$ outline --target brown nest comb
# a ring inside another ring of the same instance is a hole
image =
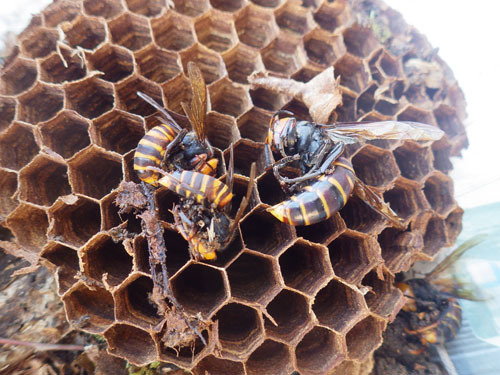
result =
[[[462,211],[454,202],[449,157],[458,154],[467,142],[462,122],[465,116],[463,96],[447,65],[442,62],[423,36],[405,24],[400,15],[378,1],[264,0],[174,0],[171,8],[166,0],[60,0],[47,7],[19,36],[19,46],[4,64],[0,84],[0,226],[3,233],[18,245],[18,254],[34,260],[39,256],[53,266],[68,320],[79,329],[105,337],[109,352],[138,365],[162,360],[198,374],[352,374],[369,372],[369,356],[381,343],[383,330],[404,303],[401,294],[393,285],[394,274],[407,269],[418,259],[432,259],[443,246],[453,244],[460,230]],[[164,339],[173,325],[150,300],[153,284],[149,270],[147,241],[138,218],[131,214],[120,216],[114,201],[121,181],[138,181],[132,167],[133,151],[146,131],[159,123],[154,109],[135,95],[139,89],[181,115],[181,103],[192,96],[185,72],[188,61],[197,62],[207,82],[212,107],[207,117],[208,139],[226,161],[230,144],[234,144],[236,173],[235,190],[240,197],[247,187],[250,162],[257,161],[258,178],[249,213],[241,221],[237,238],[215,262],[196,263],[190,260],[187,244],[174,228],[170,211],[176,195],[159,188],[155,196],[164,233],[172,291],[187,313],[212,323],[206,348],[195,335],[192,342],[169,346]],[[309,119],[308,108],[299,100],[261,88],[251,89],[246,77],[255,71],[306,82],[332,65],[339,80],[343,103],[330,119],[341,121],[398,119],[438,125],[447,135],[433,144],[379,140],[349,147],[345,154],[352,162],[359,178],[377,189],[408,226],[405,232],[393,228],[361,200],[354,198],[329,220],[306,227],[293,227],[280,222],[263,209],[285,198],[272,173],[263,173],[264,140],[271,116],[277,109],[289,109],[300,119]]]

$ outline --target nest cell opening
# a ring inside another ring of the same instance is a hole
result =
[[[345,5],[343,2],[334,2],[333,4],[323,3],[319,9],[314,13],[314,19],[322,29],[331,32],[335,31],[338,27],[342,25],[344,21],[347,16],[342,13],[344,9]]]
[[[171,51],[178,51],[183,50],[193,45],[195,41],[190,18],[169,12],[159,18],[153,19],[151,22],[154,38],[157,45]],[[199,3],[201,1],[195,0]]]
[[[198,66],[200,69],[207,85],[221,78],[227,74],[224,63],[220,54],[205,47],[197,43],[190,48],[181,52],[181,59],[184,71],[187,72],[187,64],[191,61],[196,61]]]
[[[70,29],[65,30],[66,40],[73,47],[81,47],[85,49],[92,50],[94,49],[106,39],[106,33],[105,26],[97,19],[93,19],[81,16],[72,24]]]
[[[367,87],[370,80],[370,76],[369,71],[363,62],[363,60],[350,54],[346,54],[334,64],[336,78],[340,75],[340,85],[344,86],[359,94],[363,92]]]
[[[364,296],[368,307],[372,313],[379,315],[385,319],[389,319],[394,312],[394,307],[398,305],[398,301],[402,299],[402,295],[398,288],[394,287],[393,278],[387,274],[384,276],[390,280],[390,282],[379,279],[375,271],[372,271],[366,275],[362,282],[363,285],[371,288],[371,291]]]
[[[101,47],[91,55],[88,55],[88,60],[92,69],[105,73],[99,76],[103,80],[111,82],[117,82],[132,74],[134,70],[133,58],[128,50],[107,44]]]
[[[229,147],[233,143],[240,139],[240,135],[235,120],[232,116],[221,114],[217,112],[210,112],[207,117],[206,122],[206,135],[211,145],[220,149],[223,150]]]
[[[50,237],[77,247],[81,246],[100,230],[101,224],[101,215],[99,205],[89,199],[81,198],[78,201],[70,205],[65,203],[54,206],[51,210],[51,218],[54,219],[52,228],[49,234]]]
[[[108,351],[112,354],[126,359],[131,363],[137,366],[145,366],[156,360],[157,356],[155,344],[150,334],[143,330],[126,324],[115,324],[106,331],[104,335],[108,343]]]
[[[41,62],[40,67],[41,67],[40,80],[50,83],[62,83],[68,81],[75,81],[83,78],[86,74],[85,62],[80,54],[73,54],[68,48],[61,48],[61,52],[68,66],[65,68],[63,61],[59,55],[54,53]]]
[[[262,61],[258,52],[242,44],[238,44],[238,46],[232,49],[223,55],[224,62],[230,79],[234,82],[244,84],[248,83],[247,77],[255,71],[262,71],[264,67]]]
[[[412,142],[406,142],[400,147],[394,150],[393,154],[402,176],[411,179],[418,181],[422,179],[430,173],[432,169],[432,163],[433,157],[429,147],[423,148],[419,147],[418,145]]]
[[[387,186],[399,176],[399,172],[393,156],[390,152],[381,149],[372,145],[369,145],[362,148],[352,159],[352,163],[358,177],[367,184],[373,186]]]
[[[13,197],[18,188],[17,183],[17,173],[11,172],[4,170],[0,170],[0,186],[2,186],[2,189],[0,189],[0,221],[4,221],[8,214],[15,209],[18,204],[18,200]]]
[[[76,289],[73,289],[70,293],[66,294],[63,298],[68,319],[74,326],[91,333],[100,334],[110,326],[115,321],[114,312],[114,303],[112,295],[107,291],[97,286],[90,289],[83,285],[79,285]]]
[[[218,335],[222,348],[235,353],[244,353],[262,337],[263,333],[262,323],[257,311],[250,307],[236,303],[232,303],[225,306],[216,313],[214,320],[219,320],[219,330]]]
[[[226,300],[228,296],[228,292],[221,272],[217,269],[200,264],[191,264],[172,279],[172,290],[179,302],[186,310],[194,315],[200,313],[204,316],[208,316]]]
[[[236,33],[233,22],[223,13],[212,10],[195,22],[194,26],[197,36],[199,42],[212,50],[219,52],[224,52],[233,46],[237,41]]]
[[[99,79],[90,78],[83,81],[76,82],[67,86],[66,87],[66,96],[70,108],[74,110],[84,117],[91,119],[97,117],[111,109],[114,104],[114,93],[111,85]]]
[[[143,18],[130,13],[124,13],[124,14],[108,22],[109,31],[110,31],[113,42],[133,51],[138,50],[152,42],[148,21]]]
[[[20,179],[19,199],[44,206],[49,206],[53,204],[59,196],[63,196],[71,193],[71,188],[68,181],[67,172],[67,165],[58,163],[41,155],[36,158],[20,172]]]
[[[59,2],[61,3],[53,4],[49,5],[46,9],[42,11],[44,21],[46,26],[51,27],[55,27],[59,24],[65,21],[70,21],[74,19],[79,14],[80,10],[79,5],[74,3],[68,2]]]
[[[58,267],[57,273],[58,279],[59,294],[62,295],[74,285],[78,280],[77,275],[79,271],[79,260],[77,252],[75,250],[61,244],[54,243],[44,250],[41,256],[53,264]]]
[[[257,88],[249,91],[252,101],[253,105],[257,107],[265,110],[274,112],[280,109],[288,102],[289,98],[282,94],[277,94],[270,90],[263,88]]]
[[[266,340],[263,344],[258,347],[250,356],[246,362],[245,365],[248,375],[258,375],[262,374],[271,375],[289,374],[293,369],[291,354],[287,346],[281,343],[270,340]]]
[[[308,58],[315,63],[318,64],[327,66],[332,65],[341,57],[345,54],[346,50],[343,42],[341,36],[333,36],[329,33],[319,29],[317,29],[307,35],[304,41],[304,45]]]
[[[35,29],[37,30],[32,30],[30,34],[20,42],[22,47],[26,52],[29,57],[34,58],[41,58],[46,56],[50,54],[51,52],[56,50],[56,45],[59,39],[58,31],[40,28]]]
[[[348,52],[354,55],[363,58],[369,57],[370,53],[380,46],[375,36],[372,28],[366,28],[356,24],[351,27],[343,32],[343,36],[344,42]]]
[[[135,57],[137,62],[140,74],[145,77],[155,82],[160,83],[170,80],[182,71],[177,53],[163,50],[153,46],[151,46],[136,53]]]
[[[27,204],[20,204],[9,216],[7,219],[7,225],[12,231],[20,245],[31,251],[37,252],[47,243],[47,235],[46,235],[49,224],[46,212],[45,211]]]
[[[297,368],[305,373],[326,373],[345,359],[346,356],[342,346],[342,340],[337,334],[323,327],[314,327],[302,340],[295,349],[295,353],[297,361]]]
[[[14,119],[16,112],[16,103],[15,99],[11,98],[4,97],[0,97],[0,131],[2,131],[8,127]]]
[[[242,138],[246,138],[254,141],[255,142],[264,142],[267,134],[268,126],[271,117],[270,116],[267,111],[265,111],[257,107],[253,107],[252,109],[241,116],[238,117],[237,124]]]
[[[129,10],[135,13],[149,17],[155,16],[161,13],[161,12],[165,7],[165,0],[126,0],[126,4]]]
[[[314,224],[307,226],[300,226],[296,227],[297,237],[302,237],[307,240],[317,243],[327,245],[335,238],[339,236],[346,228],[346,226],[343,220],[340,215],[337,213],[327,220]]]
[[[16,95],[30,88],[37,78],[37,72],[36,63],[33,61],[20,58],[17,58],[3,73],[0,79],[0,93],[8,95]]]
[[[431,218],[428,222],[425,230],[424,239],[424,253],[432,257],[436,255],[443,247],[447,245],[448,241],[447,237],[445,221],[436,216]]]
[[[165,245],[167,249],[167,256],[168,260],[166,265],[169,275],[175,275],[190,259],[189,244],[176,230],[172,230],[164,229],[164,237]],[[148,273],[150,271],[148,265]]]
[[[156,112],[155,108],[137,96],[137,91],[145,93],[158,103],[158,105],[163,106],[161,95],[161,89],[156,85],[142,78],[131,78],[126,81],[119,83],[116,88],[117,97],[120,103],[120,107],[126,111],[144,117],[152,114]]]
[[[193,370],[194,375],[216,374],[220,374],[227,373],[233,375],[245,375],[244,369],[242,363],[218,358],[212,355],[210,355],[201,360]]]
[[[98,17],[101,16],[106,19],[110,19],[115,17],[123,11],[122,2],[119,0],[109,0],[105,2],[101,0],[84,0],[83,5],[85,12],[90,15]]]
[[[340,213],[346,224],[347,228],[365,233],[373,233],[382,229],[386,224],[385,219],[376,211],[360,199],[356,197],[351,196],[345,206],[340,212]]]
[[[205,11],[209,9],[210,5],[208,0],[173,0],[175,11],[187,16],[191,17],[195,17],[200,15],[204,13]]]
[[[275,22],[275,18],[271,12],[251,5],[249,5],[241,12],[236,16],[235,25],[239,40],[243,43],[251,47],[259,49],[266,46],[277,36],[279,29]]]
[[[262,59],[265,67],[269,70],[280,74],[291,75],[305,65],[306,59],[305,52],[301,49],[301,45],[300,41],[293,38],[278,37],[265,48],[261,52]]]
[[[266,310],[271,315],[278,325],[277,326],[267,319],[265,319],[265,326],[266,334],[281,341],[291,342],[295,341],[302,331],[304,331],[311,321],[310,317],[309,304],[306,298],[301,294],[285,289],[284,289],[267,305]]]
[[[441,215],[447,215],[456,205],[456,204],[453,198],[453,183],[450,177],[440,173],[436,173],[426,180],[424,188],[424,193],[433,210],[434,210]]]
[[[33,159],[39,153],[39,148],[35,140],[31,127],[17,123],[8,129],[5,133],[0,136],[0,166],[10,169],[19,170]]]
[[[252,107],[251,100],[246,89],[239,85],[232,83],[229,79],[225,78],[213,84],[209,89],[212,108],[215,111],[235,117],[237,117],[241,114],[247,111]]]
[[[143,121],[137,117],[121,111],[115,111],[105,115],[94,121],[93,125],[97,136],[97,144],[105,148],[105,149],[114,151],[123,155],[131,150],[135,149],[138,143],[144,135]]]
[[[86,274],[97,281],[102,281],[104,275],[106,277],[107,283],[112,286],[117,286],[127,277],[132,269],[132,258],[125,250],[122,243],[115,243],[111,237],[103,235],[89,243],[82,251],[83,257],[83,262],[86,269]]]
[[[324,288],[319,291],[316,296],[312,308],[320,324],[324,325],[333,329],[338,332],[344,332],[356,323],[366,311],[362,295],[339,281],[334,279]]]
[[[249,302],[262,302],[263,299],[269,300],[277,291],[279,284],[275,276],[275,270],[271,261],[263,256],[249,253],[243,253],[227,268],[227,272],[232,296],[239,299]]]
[[[63,107],[64,97],[62,90],[53,86],[48,86],[41,84],[37,84],[34,88],[19,97],[19,120],[30,123],[35,124],[49,119],[56,115]]]
[[[294,245],[289,248],[280,256],[279,261],[282,276],[286,285],[302,292],[312,295],[319,289],[324,282],[332,276],[332,273],[327,254],[326,249],[322,246],[307,242],[299,239]]]
[[[382,332],[385,327],[385,322],[378,320],[371,316],[369,316],[359,323],[346,334],[346,341],[349,359],[356,360],[363,360],[371,352],[375,350],[382,342]]]

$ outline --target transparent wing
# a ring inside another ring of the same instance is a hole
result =
[[[175,128],[177,131],[181,131],[182,129],[168,112],[167,110],[160,105],[152,98],[144,93],[137,91],[137,95],[142,99],[159,111],[162,115],[161,120],[166,122],[168,124]]]
[[[189,62],[187,67],[188,71],[188,75],[192,86],[193,96],[190,106],[183,102],[181,104],[199,140],[203,142],[206,138],[204,125],[206,112],[207,98],[207,90],[205,82],[201,72],[197,65],[193,62]]]
[[[361,122],[339,123],[332,125],[325,125],[319,124],[334,141],[342,141],[347,144],[362,141],[377,139],[412,140],[417,141],[432,141],[439,140],[445,133],[437,127],[417,122],[394,121]]]

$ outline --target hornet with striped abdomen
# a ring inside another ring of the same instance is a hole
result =
[[[225,184],[212,176],[193,171],[176,171],[169,173],[158,170],[164,176],[156,182],[179,195],[179,203],[172,208],[176,228],[189,244],[191,256],[196,260],[215,260],[218,252],[222,251],[233,241],[237,226],[247,207],[254,186],[256,170],[255,163],[252,163],[249,181],[246,194],[242,199],[234,218],[229,215],[233,193],[232,194],[234,162],[233,150],[231,146],[230,153],[230,163]]]
[[[355,194],[397,227],[402,228],[401,220],[373,189],[363,183],[355,174],[350,162],[341,157],[346,144],[375,139],[389,139],[423,141],[432,141],[440,139],[444,133],[436,127],[420,123],[393,121],[339,123],[332,125],[317,124],[312,122],[296,120],[291,112],[282,110],[275,113],[272,118],[265,142],[266,162],[268,166],[272,165],[274,174],[285,192],[290,195],[289,199],[271,207],[267,210],[281,221],[293,225],[310,225],[326,220],[345,205],[351,194]],[[288,178],[281,175],[279,170],[289,164],[300,170],[300,177]],[[282,159],[273,164],[271,158],[273,153]],[[284,113],[290,117],[279,118]]]
[[[205,120],[207,97],[207,89],[202,74],[195,63],[191,62],[188,65],[188,72],[193,92],[193,98],[190,106],[181,103],[184,110],[191,124],[193,130],[189,132],[181,128],[168,112],[150,97],[140,91],[136,94],[163,114],[161,118],[162,123],[148,131],[138,144],[134,157],[134,169],[141,180],[145,182],[156,186],[159,174],[149,167],[161,168],[167,171],[192,170],[205,174],[215,175],[218,161],[214,156],[214,152],[205,135]]]

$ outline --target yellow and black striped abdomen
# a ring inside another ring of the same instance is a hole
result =
[[[332,174],[321,176],[311,184],[306,186],[303,191],[287,200],[280,203],[267,210],[281,221],[295,226],[302,225],[309,225],[317,223],[327,219],[342,208],[346,203],[354,187],[354,172],[351,163],[346,159],[341,157],[334,163],[335,169]]]
[[[421,329],[417,331],[423,344],[429,344],[441,345],[455,337],[461,325],[462,313],[461,306],[456,298],[451,297],[446,300],[447,306],[441,313],[439,317],[435,323]]]
[[[184,170],[183,172],[176,171],[163,177],[157,181],[158,183],[176,193],[186,198],[194,198],[199,204],[205,200],[216,207],[223,207],[231,201],[233,194],[229,191],[229,187],[225,184],[211,176],[197,172]]]
[[[141,180],[147,183],[156,185],[156,182],[159,177],[157,173],[146,169],[149,167],[159,167],[164,157],[166,147],[175,137],[177,135],[174,129],[170,126],[166,124],[161,124],[148,131],[138,144],[134,157],[134,169]]]

